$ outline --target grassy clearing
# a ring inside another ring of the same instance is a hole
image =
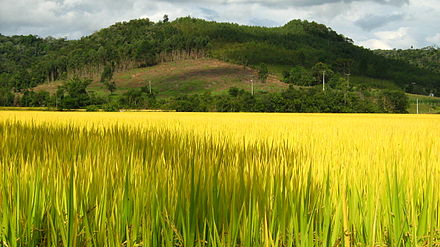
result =
[[[227,90],[231,87],[237,87],[243,89],[250,90],[250,80],[253,79],[255,83],[255,90],[274,92],[275,91],[280,91],[288,86],[283,83],[275,76],[271,75],[266,83],[261,83],[257,81],[258,73],[255,69],[245,68],[242,66],[228,63],[213,59],[201,59],[199,60],[187,60],[163,63],[152,67],[128,70],[123,72],[116,73],[114,77],[117,87],[115,95],[120,95],[128,90],[132,88],[138,88],[147,85],[151,80],[153,88],[161,97],[165,97],[208,92],[215,94],[221,93]],[[62,85],[60,81],[43,84],[36,87],[35,91],[48,91],[55,94],[58,85]],[[93,91],[98,95],[108,95],[109,93],[99,81],[94,81],[89,87],[89,91]]]
[[[0,245],[9,246],[308,246],[435,246],[440,244],[440,186],[437,182],[440,178],[440,117],[436,115],[348,115],[304,114],[132,113],[0,112],[0,169],[2,173],[0,187]]]

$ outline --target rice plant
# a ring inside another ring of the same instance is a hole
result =
[[[14,112],[0,111],[0,246],[183,246],[187,247],[220,246],[440,246],[440,116],[390,115],[263,114],[177,113],[96,113]]]

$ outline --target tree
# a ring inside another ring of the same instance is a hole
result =
[[[101,82],[110,81],[113,77],[113,70],[112,66],[108,65],[107,64],[104,68],[103,73],[102,71],[100,80]]]
[[[144,99],[142,91],[138,89],[134,88],[133,88],[124,93],[119,99],[119,104],[127,108],[143,108],[144,106]]]
[[[14,102],[14,95],[9,89],[0,87],[0,106],[12,106]]]
[[[139,43],[139,44],[137,48],[136,55],[136,60],[140,63],[140,67],[144,67],[149,66],[156,64],[156,54],[155,47],[152,42],[148,40],[144,40]]]
[[[258,71],[258,76],[261,82],[264,83],[265,83],[268,77],[268,74],[269,72],[266,64],[262,63],[263,64],[260,64]]]
[[[13,83],[14,91],[17,92],[21,92],[31,87],[31,79],[30,75],[27,70],[21,69],[20,70],[13,74]]]
[[[334,76],[328,81],[328,85],[332,88],[337,90],[346,91],[349,89],[349,85],[348,80],[343,77],[339,76]]]
[[[229,87],[228,94],[233,97],[237,97],[243,94],[244,94],[245,91],[242,89],[240,89],[236,87],[231,87],[230,89]]]
[[[151,108],[156,106],[156,94],[152,89],[151,94],[148,86],[145,86],[141,88],[134,88],[129,90],[122,95],[119,99],[119,101],[120,105],[129,108],[139,109],[144,108]]]
[[[116,89],[117,89],[116,86],[116,85],[115,81],[105,81],[104,84],[109,92],[110,92],[110,94],[111,96]]]
[[[166,13],[163,17],[163,23],[168,23],[169,22],[169,18],[167,14]]]
[[[101,75],[100,81],[101,81],[110,93],[111,96],[116,89],[116,83],[113,81],[110,80],[113,78],[113,70],[112,66],[108,65],[106,65]]]
[[[49,92],[43,91],[39,92],[29,91],[25,91],[23,95],[20,100],[20,105],[26,107],[37,107],[48,106],[48,104],[50,100],[50,96]]]
[[[354,61],[353,59],[339,58],[334,62],[333,67],[335,70],[336,71],[343,74],[349,74],[351,73],[351,69],[354,63]]]
[[[76,109],[89,105],[90,97],[86,89],[91,82],[91,79],[81,79],[76,77],[66,82],[63,86],[58,87],[57,96],[60,100],[58,107],[60,109]]]
[[[309,86],[313,80],[313,78],[311,74],[308,70],[301,66],[296,66],[290,70],[290,72],[283,73],[285,77],[284,80],[286,83],[293,84],[301,86]]]
[[[315,83],[318,84],[322,83],[324,77],[326,83],[327,82],[331,80],[330,79],[333,77],[334,73],[327,64],[321,62],[317,62],[312,68],[312,74],[315,80]]]
[[[403,91],[389,90],[384,90],[381,95],[382,99],[381,104],[385,112],[400,113],[407,113],[407,109],[409,105],[409,101],[408,97]]]

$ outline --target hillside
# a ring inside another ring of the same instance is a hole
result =
[[[267,64],[271,72],[281,74],[294,66],[301,66],[310,70],[317,62],[322,62],[330,66],[333,71],[343,74],[349,73],[354,76],[389,81],[410,92],[412,83],[416,83],[426,91],[438,90],[440,86],[440,74],[411,65],[406,62],[385,58],[367,49],[355,46],[351,40],[323,25],[308,21],[294,20],[281,27],[270,28],[224,23],[219,23],[186,17],[178,19],[170,23],[159,22],[155,23],[147,19],[133,20],[128,22],[118,23],[79,40],[71,40],[44,38],[33,36],[0,36],[0,87],[21,91],[49,81],[54,81],[75,76],[86,77],[98,77],[107,66],[116,72],[125,71],[129,69],[146,67],[166,62],[183,60],[191,58],[212,58],[243,65],[257,66],[263,63]]]
[[[254,80],[254,87],[255,91],[260,91],[275,92],[287,88],[287,84],[283,83],[274,75],[270,75],[266,83],[261,83],[257,78],[257,71],[248,67],[233,64],[214,59],[200,59],[196,60],[182,60],[171,62],[165,62],[155,66],[144,68],[131,69],[115,73],[113,77],[117,89],[114,94],[120,95],[130,89],[137,88],[147,85],[151,80],[152,88],[159,96],[164,97],[209,92],[215,94],[227,91],[230,87],[235,87],[249,91],[251,87],[250,79]],[[60,80],[55,82],[47,82],[36,87],[34,91],[47,91],[51,93],[55,93],[58,86],[62,84]],[[107,95],[108,93],[102,83],[95,79],[89,86],[87,90],[100,94]]]
[[[374,52],[379,55],[392,59],[408,63],[417,67],[431,72],[432,73],[440,73],[440,49],[437,47],[427,47],[420,49],[411,49],[403,50],[399,49],[389,50],[375,50]],[[440,91],[433,89],[428,89],[421,85],[416,82],[409,85],[408,91],[415,93],[422,94],[436,93],[438,95]]]
[[[388,50],[375,50],[374,53],[390,58],[407,62],[420,68],[426,69],[436,73],[440,73],[440,48],[436,47],[427,47],[420,49],[408,49],[404,50],[400,49]]]

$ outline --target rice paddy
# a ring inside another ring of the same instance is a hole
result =
[[[132,113],[42,112],[0,112],[0,246],[232,246],[440,246],[440,115],[405,115],[333,114],[170,113],[158,112]]]

